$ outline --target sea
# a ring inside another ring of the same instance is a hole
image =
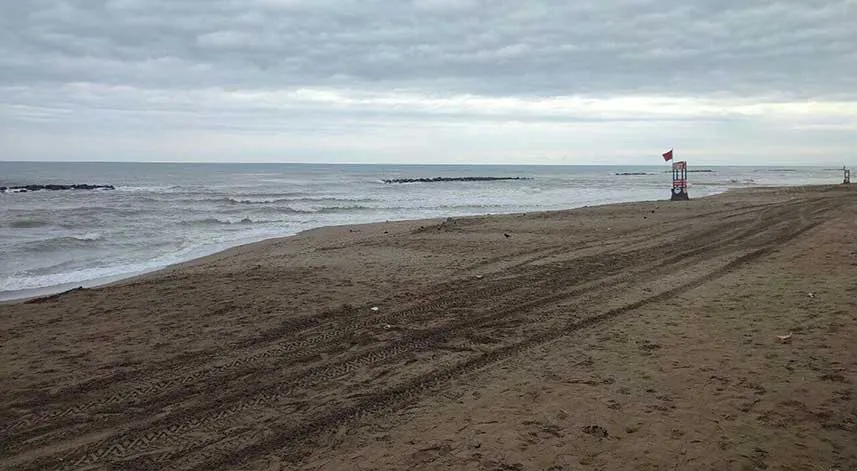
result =
[[[114,185],[116,190],[73,190],[0,193],[0,301],[50,293],[80,286],[91,286],[158,269],[246,243],[290,235],[315,227],[411,219],[542,211],[622,202],[669,199],[672,175],[669,165],[637,166],[402,165],[131,163],[56,163],[0,162],[0,186],[39,184],[93,184]],[[693,199],[745,187],[841,183],[841,169],[813,167],[712,167],[689,168],[689,194]],[[384,183],[384,179],[411,179],[436,177],[523,177],[515,180]]]

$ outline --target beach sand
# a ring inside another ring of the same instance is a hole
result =
[[[0,307],[0,469],[261,470],[582,470],[855,470],[857,462],[857,187],[832,186],[732,192],[689,202],[644,202],[553,212],[323,228],[291,237],[245,246],[133,280]]]

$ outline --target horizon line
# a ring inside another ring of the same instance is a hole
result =
[[[432,163],[400,163],[378,162],[299,162],[277,161],[197,161],[143,160],[125,160],[121,161],[111,160],[0,160],[0,164],[6,163],[43,164],[62,164],[66,163],[87,164],[167,164],[210,165],[214,164],[237,165],[346,165],[354,166],[363,165],[388,166],[552,166],[556,167],[565,166],[632,166],[671,167],[671,164],[663,163],[659,164],[653,163],[587,163],[583,164],[565,163]],[[790,163],[730,164],[723,163],[695,164],[699,166],[757,167],[824,167],[841,164],[827,163],[798,164]],[[843,161],[842,165],[848,167]]]

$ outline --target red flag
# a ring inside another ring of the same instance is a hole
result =
[[[663,154],[662,155],[665,161],[669,161],[672,160],[673,156],[673,151],[671,148],[671,150]]]

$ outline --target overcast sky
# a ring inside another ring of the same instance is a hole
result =
[[[675,146],[677,157],[700,163],[857,164],[857,0],[609,0],[585,1],[425,0],[1,0],[0,5],[0,160],[113,160],[454,163],[657,164],[663,151]]]

